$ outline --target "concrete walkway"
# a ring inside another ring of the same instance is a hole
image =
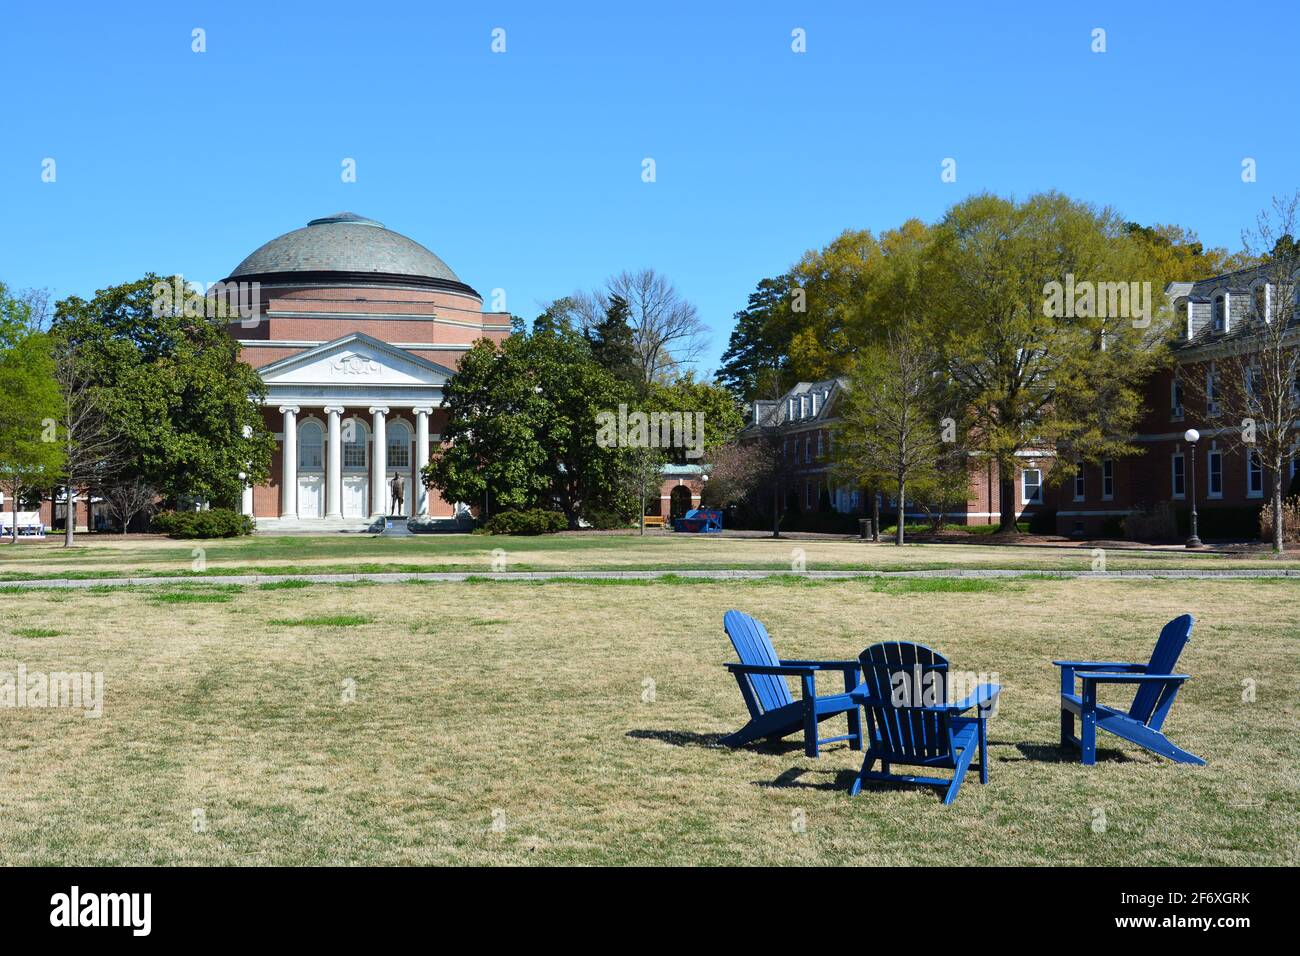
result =
[[[360,582],[389,583],[416,582],[457,582],[487,580],[513,582],[608,580],[650,580],[667,577],[725,581],[797,576],[814,580],[942,578],[1177,579],[1231,579],[1300,578],[1300,569],[1180,570],[1128,570],[1105,572],[1045,570],[988,570],[930,569],[903,571],[850,570],[794,572],[783,570],[673,570],[493,572],[423,572],[302,574],[246,574],[187,576],[161,576],[85,579],[49,579],[18,581],[0,581],[0,589],[29,589],[156,586],[165,585],[253,585],[291,581],[325,584]]]

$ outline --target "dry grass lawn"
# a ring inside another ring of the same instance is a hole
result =
[[[634,534],[568,534],[531,537],[444,535],[385,537],[362,535],[305,535],[198,541],[81,536],[76,547],[65,550],[59,541],[0,546],[0,581],[55,577],[94,577],[253,573],[409,571],[511,571],[737,569],[788,570],[799,564],[810,570],[874,569],[881,570],[919,570],[941,568],[1097,571],[1091,546],[1012,546],[981,543],[910,544],[900,548],[888,543],[866,543],[854,539],[738,537],[655,533],[641,537]],[[1293,552],[1280,560],[1267,554],[1229,556],[1221,553],[1191,553],[1177,547],[1160,549],[1106,548],[1105,570],[1300,568],[1300,556]]]
[[[4,593],[0,669],[104,671],[107,697],[99,720],[63,709],[0,709],[6,759],[0,762],[0,864],[1100,864],[1300,864],[1297,583],[1285,581],[998,581],[975,582],[497,583]],[[956,668],[997,673],[1006,691],[991,728],[991,783],[982,787],[974,771],[950,808],[932,790],[869,785],[857,799],[846,796],[858,756],[838,744],[814,762],[795,743],[731,752],[714,743],[745,718],[739,693],[720,663],[734,658],[720,624],[727,607],[741,607],[765,620],[785,657],[848,657],[880,638],[921,640],[947,653]],[[1161,624],[1185,610],[1199,621],[1179,667],[1192,674],[1166,725],[1173,740],[1210,761],[1203,769],[1174,765],[1103,734],[1099,764],[1088,769],[1059,754],[1055,657],[1145,660]]]

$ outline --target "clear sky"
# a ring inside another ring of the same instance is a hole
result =
[[[886,229],[914,215],[929,220],[972,191],[1024,194],[1050,188],[1118,208],[1130,220],[1185,224],[1210,244],[1237,247],[1241,230],[1270,199],[1300,186],[1296,96],[1300,6],[1294,2],[776,3],[333,3],[15,3],[0,4],[0,280],[80,296],[151,270],[215,282],[262,242],[323,215],[345,209],[376,219],[430,247],[481,294],[504,288],[508,310],[532,318],[544,302],[622,270],[650,266],[670,276],[714,331],[702,368],[715,368],[738,310],[755,284],[847,228]],[[943,159],[956,159],[957,182],[941,182]],[[493,28],[505,29],[506,53],[491,52]],[[357,182],[341,182],[343,159],[355,159]],[[1257,183],[1241,181],[1246,156],[1257,162]],[[206,53],[191,52],[194,28],[206,30]],[[795,28],[806,30],[806,53],[790,49]],[[656,160],[656,182],[641,181],[645,157]],[[1105,29],[1105,53],[1092,52],[1094,28]],[[55,159],[55,182],[42,182],[44,159]]]

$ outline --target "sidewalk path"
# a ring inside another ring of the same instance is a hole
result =
[[[930,569],[904,571],[848,570],[794,572],[783,570],[661,570],[508,572],[422,572],[303,574],[246,574],[187,576],[160,576],[88,579],[48,579],[0,582],[0,590],[23,589],[127,587],[170,585],[250,585],[295,581],[325,584],[360,582],[389,583],[416,582],[458,582],[485,580],[515,582],[607,580],[642,580],[664,578],[682,578],[716,580],[748,580],[775,577],[798,577],[819,580],[874,578],[887,579],[922,578],[1032,578],[1089,579],[1233,579],[1300,578],[1300,569],[1179,570],[1128,570],[1105,572],[1048,570]]]

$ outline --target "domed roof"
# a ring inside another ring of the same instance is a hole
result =
[[[289,280],[287,273],[349,273],[354,280],[370,278],[391,282],[406,276],[420,284],[464,286],[456,275],[437,255],[418,243],[386,228],[380,223],[346,211],[334,215],[311,220],[306,226],[284,234],[262,245],[243,260],[230,275],[230,279],[274,276]]]

